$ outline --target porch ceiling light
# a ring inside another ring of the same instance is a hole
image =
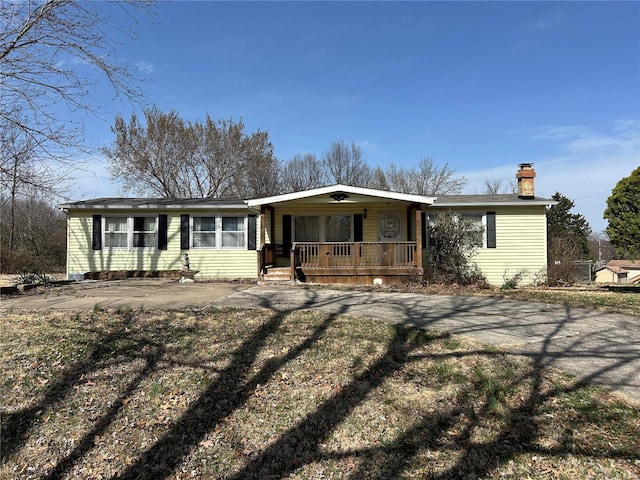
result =
[[[348,198],[350,196],[349,195],[343,192],[337,192],[330,195],[330,197],[335,201],[340,202]]]

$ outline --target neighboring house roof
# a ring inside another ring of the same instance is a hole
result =
[[[99,198],[89,200],[66,203],[58,206],[59,208],[67,210],[84,209],[180,209],[188,208],[193,209],[243,209],[247,207],[246,201],[241,199],[204,199],[200,198],[186,199],[164,198]]]
[[[495,195],[482,194],[478,195],[439,195],[435,197],[434,207],[456,207],[465,206],[469,207],[482,206],[511,206],[534,205],[541,205],[550,206],[555,205],[559,202],[551,199],[536,197],[532,199],[525,199],[521,198],[516,194],[497,194]]]
[[[629,271],[619,266],[606,266],[605,268],[610,271],[617,274],[625,274]]]
[[[640,270],[640,261],[634,260],[611,260],[604,266],[596,271],[608,270],[616,274],[628,274],[629,271]],[[634,282],[638,282],[640,280],[640,276],[632,278]]]
[[[640,269],[640,260],[610,260],[606,265],[606,267],[620,267],[626,269],[631,269],[633,270]]]
[[[435,197],[401,193],[351,186],[337,184],[325,187],[262,198],[248,200],[248,206],[258,206],[268,204],[319,197],[328,195],[344,193],[348,196],[341,200],[337,199],[329,200],[328,203],[348,203],[363,200],[363,197],[374,197],[429,205],[433,204]],[[328,201],[324,198],[321,200],[326,203]]]

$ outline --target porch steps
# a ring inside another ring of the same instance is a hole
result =
[[[267,272],[263,276],[263,282],[292,282],[291,273],[291,267],[267,267]]]

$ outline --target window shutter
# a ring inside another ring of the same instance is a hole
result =
[[[486,215],[487,239],[487,248],[496,248],[496,212],[487,212]]]
[[[102,250],[102,224],[101,215],[93,215],[92,232],[92,250]]]
[[[256,215],[248,215],[248,239],[247,250],[256,250],[256,241],[257,219]]]
[[[181,250],[189,250],[189,222],[189,214],[181,214],[180,219],[180,245]]]
[[[363,215],[361,214],[354,214],[354,242],[362,242],[363,240]]]
[[[427,235],[428,224],[427,221],[427,213],[425,212],[421,212],[421,217],[422,229],[421,233],[422,243],[422,249],[424,249],[428,248]]]
[[[168,225],[168,218],[166,214],[158,215],[158,244],[157,246],[158,250],[167,250],[168,242],[168,237],[167,233]]]
[[[282,234],[283,242],[283,254],[288,255],[291,249],[292,245],[291,232],[292,220],[291,215],[283,215],[283,230]]]

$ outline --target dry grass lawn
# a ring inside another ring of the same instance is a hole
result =
[[[11,313],[0,320],[1,478],[156,479],[170,478],[273,479],[386,479],[391,478],[590,479],[631,479],[640,477],[640,409],[600,389],[579,384],[570,377],[458,337],[434,334],[411,328],[314,311],[295,311],[280,315],[266,310],[201,310],[169,312],[95,310],[87,313]]]

